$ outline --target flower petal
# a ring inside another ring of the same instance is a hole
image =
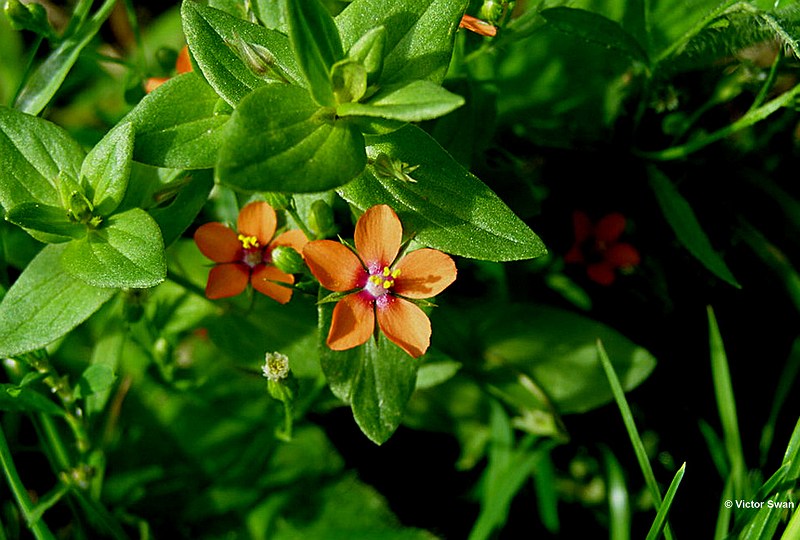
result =
[[[194,235],[195,242],[203,255],[215,262],[220,263],[227,263],[235,261],[238,257],[239,252],[242,246],[237,237],[236,232],[223,224],[218,222],[212,222],[201,225],[197,230]]]
[[[184,46],[180,51],[176,61],[176,73],[181,74],[191,72],[193,69],[191,62],[190,57],[188,46]]]
[[[615,277],[614,267],[604,260],[603,262],[591,264],[587,266],[587,276],[593,281],[598,284],[606,286],[610,285],[615,281]]]
[[[388,339],[397,345],[414,358],[421,356],[425,353],[430,343],[431,329],[430,321],[423,311],[416,305],[404,299],[387,295],[387,301],[376,308],[378,325]]]
[[[367,278],[367,274],[357,256],[348,248],[340,243],[329,240],[316,240],[308,243],[303,250],[304,257],[311,271],[324,288],[336,292],[344,292],[363,286]]]
[[[580,263],[584,261],[584,257],[579,244],[575,244],[564,256],[564,261],[567,263]]]
[[[626,218],[620,213],[611,213],[600,219],[596,224],[594,230],[594,235],[598,242],[605,242],[607,243],[616,241],[624,231],[626,226]]]
[[[370,337],[374,329],[374,315],[372,302],[363,298],[358,294],[351,294],[339,301],[334,308],[332,316],[331,326],[326,343],[330,349],[339,351],[349,349],[365,343]]]
[[[455,280],[457,272],[455,264],[451,257],[437,250],[426,248],[407,253],[395,266],[395,270],[401,270],[395,281],[393,291],[397,294],[411,298],[427,298],[437,295]]]
[[[305,246],[309,241],[305,234],[300,229],[293,229],[284,232],[277,236],[269,245],[270,250],[277,246],[284,246],[291,247],[301,254],[302,254]]]
[[[371,274],[380,271],[383,267],[392,265],[399,251],[402,240],[402,226],[400,221],[393,209],[386,205],[377,205],[368,209],[359,219],[356,225],[354,237],[355,247]]]
[[[576,245],[585,241],[590,235],[592,231],[592,224],[587,214],[584,212],[577,210],[572,214],[575,240]]]
[[[241,209],[237,221],[237,228],[240,234],[256,237],[262,246],[266,246],[272,238],[275,232],[277,224],[277,218],[274,209],[267,203],[263,201],[257,201],[248,204]]]
[[[254,289],[282,304],[288,303],[294,290],[274,282],[286,283],[290,285],[294,283],[294,277],[290,274],[285,273],[273,266],[261,264],[256,266],[253,270],[250,281]]]
[[[210,271],[205,291],[207,299],[217,299],[235,296],[242,293],[245,289],[247,285],[250,273],[249,267],[242,263],[228,263],[214,266]]]
[[[642,260],[638,251],[633,245],[626,243],[617,243],[610,247],[605,253],[604,257],[607,262],[616,268],[627,267],[633,267],[639,265]]]

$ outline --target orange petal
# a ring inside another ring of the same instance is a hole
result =
[[[190,72],[193,70],[190,58],[188,46],[184,46],[180,51],[176,61],[176,72],[179,74]]]
[[[427,298],[437,295],[455,280],[457,272],[455,264],[451,257],[437,250],[425,248],[411,252],[401,259],[395,266],[395,270],[401,270],[395,281],[393,291],[397,294],[411,298]]]
[[[239,252],[242,246],[237,237],[236,232],[223,224],[218,222],[211,222],[200,226],[196,231],[194,235],[194,239],[202,254],[216,263],[227,263],[235,261],[238,257]]]
[[[230,263],[226,264],[220,264],[212,268],[209,275],[205,291],[208,299],[217,299],[235,296],[242,293],[246,288],[250,272],[249,267],[242,263]]]
[[[284,232],[277,236],[269,245],[270,250],[277,246],[284,246],[291,247],[301,254],[303,253],[303,249],[309,241],[305,234],[300,229],[293,229]]]
[[[633,245],[626,243],[617,243],[610,247],[605,253],[604,259],[615,268],[624,267],[633,267],[639,265],[642,260],[638,251]]]
[[[146,93],[150,93],[170,79],[167,77],[150,77],[145,80],[143,85]]]
[[[626,227],[626,218],[620,213],[611,213],[600,219],[595,226],[594,231],[595,238],[600,242],[615,242],[622,234]]]
[[[588,265],[587,270],[587,275],[591,280],[600,285],[609,286],[615,281],[616,275],[615,277],[614,267],[609,263],[605,261]]]
[[[397,345],[414,358],[421,356],[425,353],[430,343],[431,329],[430,321],[423,311],[416,305],[401,298],[385,295],[387,301],[376,308],[378,325],[388,339]]]
[[[237,228],[240,234],[256,237],[262,246],[266,246],[272,239],[276,229],[277,223],[277,218],[274,209],[267,203],[263,201],[257,201],[248,204],[241,209],[237,221]]]
[[[370,272],[375,273],[392,264],[398,253],[402,242],[402,226],[400,221],[393,209],[386,205],[377,205],[368,209],[359,219],[356,225],[354,237],[356,250]]]
[[[280,284],[275,282],[285,283],[290,285],[294,283],[294,277],[281,271],[276,267],[262,264],[255,267],[251,277],[251,282],[254,289],[282,304],[287,303],[291,298],[293,290]]]
[[[333,350],[346,350],[361,345],[369,339],[374,329],[374,315],[372,302],[363,298],[358,294],[351,294],[339,301],[334,308],[332,316],[331,326],[326,343]]]
[[[363,286],[367,278],[367,274],[357,256],[348,248],[340,243],[329,240],[316,240],[308,243],[303,250],[303,255],[311,271],[324,288],[336,292],[344,292]]]
[[[459,28],[464,28],[483,36],[490,37],[494,37],[497,32],[497,28],[487,22],[465,14],[462,18],[459,24]]]

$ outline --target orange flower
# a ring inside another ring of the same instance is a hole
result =
[[[611,285],[616,279],[615,271],[619,269],[625,272],[629,271],[640,264],[641,258],[638,250],[631,244],[618,241],[625,230],[627,221],[624,215],[615,212],[602,217],[595,225],[591,222],[589,217],[583,211],[574,211],[573,216],[573,222],[575,241],[570,250],[565,254],[564,259],[566,263],[582,263],[586,265],[587,276],[596,283],[606,286]]]
[[[189,54],[188,46],[184,46],[180,51],[176,60],[175,69],[176,74],[181,74],[190,72],[193,70]],[[145,92],[150,93],[169,79],[169,77],[152,77],[145,80],[144,84]]]
[[[210,271],[205,291],[208,299],[219,299],[238,295],[246,289],[248,282],[258,291],[283,304],[290,300],[293,290],[287,286],[294,284],[294,277],[273,266],[271,255],[276,246],[290,246],[301,253],[308,240],[301,230],[289,230],[273,238],[277,224],[276,212],[268,203],[261,201],[248,204],[240,210],[237,221],[238,233],[220,222],[213,222],[202,225],[195,232],[194,239],[201,252],[217,264]]]
[[[310,270],[325,288],[335,292],[348,293],[334,307],[327,345],[334,350],[345,350],[364,344],[375,331],[375,322],[387,338],[415,358],[425,353],[430,343],[431,328],[429,320],[423,311],[410,300],[430,298],[438,294],[456,279],[456,265],[447,254],[425,247],[398,258],[402,242],[402,225],[394,211],[387,205],[378,205],[367,210],[357,222],[354,235],[355,251],[340,243],[328,240],[311,241],[307,244],[303,253]]]
[[[487,37],[494,37],[497,33],[497,28],[489,23],[475,17],[464,14],[459,24],[459,28],[464,28],[480,35]]]

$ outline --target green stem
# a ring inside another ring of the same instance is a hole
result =
[[[38,519],[35,507],[28,494],[17,472],[17,471],[1,425],[0,427],[0,465],[2,467],[9,485],[25,520],[37,540],[55,540],[55,536],[50,531],[42,519]]]
[[[655,160],[665,161],[683,158],[713,143],[725,138],[734,133],[750,126],[766,118],[795,99],[800,93],[800,83],[793,88],[760,107],[750,111],[736,121],[721,129],[706,136],[679,146],[674,146],[663,150],[652,152],[637,152],[643,157]]]

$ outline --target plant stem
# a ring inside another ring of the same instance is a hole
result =
[[[37,540],[43,540],[56,539],[50,531],[43,520],[39,519],[34,505],[29,496],[27,491],[22,483],[14,464],[13,459],[1,426],[0,427],[0,465],[2,467],[9,485],[25,520],[27,525],[31,530]]]

